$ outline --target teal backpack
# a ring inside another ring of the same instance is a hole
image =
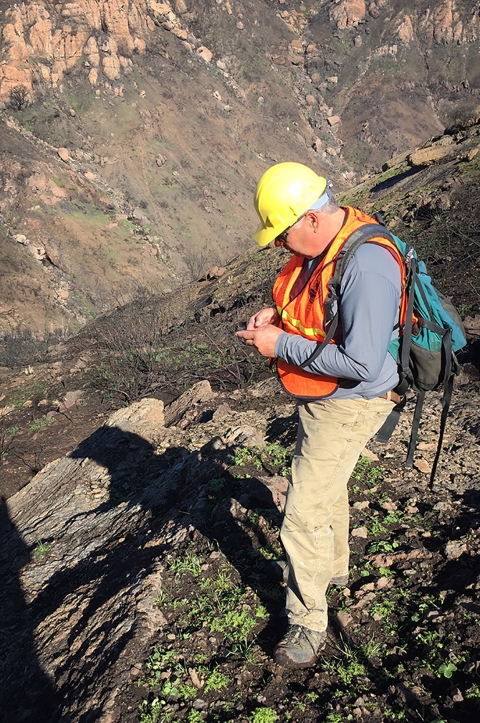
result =
[[[409,446],[405,466],[412,467],[419,425],[426,392],[443,388],[442,407],[438,445],[430,477],[430,487],[432,487],[441,451],[445,428],[452,395],[454,378],[460,368],[455,354],[466,345],[465,330],[459,314],[449,300],[435,288],[423,262],[419,260],[414,248],[391,233],[379,219],[379,223],[363,225],[349,236],[335,262],[335,270],[329,286],[329,295],[325,305],[327,309],[332,307],[334,301],[338,301],[342,275],[355,251],[364,243],[375,237],[385,238],[395,243],[403,258],[407,281],[406,292],[408,299],[405,325],[400,329],[398,338],[391,342],[389,350],[397,362],[400,382],[394,391],[402,397],[402,401],[396,405],[377,435],[377,439],[383,443],[389,440],[406,402],[405,393],[410,387],[417,395]],[[338,313],[333,316],[326,337],[311,356],[301,366],[306,367],[321,353],[322,349],[332,339],[338,324]],[[414,316],[418,318],[418,322],[413,322]]]

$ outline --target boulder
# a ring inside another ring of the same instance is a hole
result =
[[[197,50],[197,55],[203,59],[206,63],[210,63],[211,62],[213,57],[213,53],[210,50],[204,46],[200,46]]]
[[[443,158],[451,153],[451,147],[447,146],[438,146],[436,147],[430,147],[416,150],[408,156],[407,160],[409,165],[413,167],[418,166],[428,166]]]

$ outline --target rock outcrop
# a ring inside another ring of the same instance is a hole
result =
[[[40,81],[56,89],[66,73],[76,66],[82,64],[88,79],[97,78],[91,69],[101,69],[108,80],[118,80],[122,63],[128,68],[128,60],[134,52],[143,52],[145,48],[145,38],[155,27],[144,0],[138,0],[126,5],[115,0],[100,4],[94,0],[79,0],[72,3],[55,4],[48,2],[30,2],[8,8],[5,12],[5,22],[3,30],[2,64],[0,68],[0,100],[8,101],[13,87],[25,86],[29,102],[34,101],[34,84]]]
[[[247,447],[263,441],[264,418],[256,412],[218,414],[196,438],[172,425],[214,396],[207,380],[194,386],[164,410],[163,402],[148,398],[113,414],[107,422],[65,457],[49,463],[27,486],[0,508],[2,518],[0,567],[4,584],[0,617],[2,662],[7,662],[0,699],[2,713],[14,719],[35,710],[35,719],[44,723],[61,720],[61,716],[119,721],[117,705],[120,693],[132,685],[131,667],[147,658],[153,638],[167,622],[154,601],[161,593],[166,553],[194,535],[207,500],[206,482],[228,466],[227,459],[237,446]],[[252,480],[251,498],[259,497],[263,505],[282,508],[287,481],[277,477],[265,480]],[[170,463],[162,457],[168,448]]]

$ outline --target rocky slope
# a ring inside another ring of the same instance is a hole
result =
[[[397,1],[340,0],[336,2],[179,0],[175,2],[27,2],[19,5],[3,0],[0,4],[0,142],[1,164],[0,205],[0,251],[5,272],[0,283],[0,333],[68,334],[89,320],[145,291],[158,292],[180,287],[214,265],[221,266],[248,248],[255,220],[250,197],[259,175],[273,162],[292,158],[309,164],[335,181],[337,190],[349,186],[368,169],[383,164],[393,153],[410,151],[443,128],[453,115],[468,111],[478,100],[478,4],[447,0],[417,3],[410,10]]]
[[[1,723],[81,721],[249,723],[371,721],[475,720],[478,703],[479,478],[478,473],[480,301],[477,282],[480,273],[478,121],[476,117],[414,152],[393,159],[342,198],[371,211],[384,209],[391,227],[417,244],[441,287],[463,312],[470,342],[456,387],[435,487],[428,490],[428,476],[436,445],[440,405],[439,393],[428,394],[413,471],[403,467],[414,402],[413,396],[388,446],[372,441],[352,478],[352,571],[348,589],[330,591],[331,620],[328,645],[318,665],[310,671],[287,673],[271,663],[271,651],[282,627],[283,580],[273,577],[272,559],[282,556],[278,533],[296,425],[295,409],[261,360],[233,335],[257,307],[269,302],[272,279],[287,255],[276,249],[259,250],[174,293],[140,299],[85,326],[79,335],[36,360],[30,347],[9,347],[10,364],[0,368],[0,414],[1,488],[0,569],[4,586],[0,604]],[[47,196],[55,190],[47,184],[36,191]]]

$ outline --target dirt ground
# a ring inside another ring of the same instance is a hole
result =
[[[327,646],[312,669],[289,672],[272,663],[272,649],[285,627],[283,583],[271,562],[283,557],[278,535],[281,512],[258,479],[267,480],[280,491],[274,499],[281,501],[294,442],[296,418],[293,406],[277,391],[274,398],[258,398],[249,391],[225,391],[184,422],[185,433],[222,414],[225,405],[260,415],[275,401],[277,411],[288,408],[291,413],[268,418],[267,443],[263,448],[238,446],[214,463],[219,468],[185,487],[184,538],[163,559],[162,585],[156,603],[162,622],[149,644],[130,651],[131,683],[122,685],[116,712],[122,722],[188,721],[272,723],[276,721],[415,721],[469,723],[478,717],[480,694],[478,645],[480,638],[479,574],[480,486],[478,475],[478,403],[480,382],[464,375],[456,389],[442,460],[433,490],[428,489],[428,470],[435,446],[439,401],[434,393],[426,408],[415,469],[405,470],[403,462],[413,405],[412,398],[393,440],[386,446],[372,441],[351,478],[351,577],[346,588],[334,587],[329,592],[330,620]],[[87,393],[68,408],[48,418],[48,405],[39,406],[42,388],[29,406],[6,418],[9,425],[19,426],[3,458],[2,483],[7,494],[27,484],[33,468],[70,452],[108,417],[113,402]],[[181,449],[165,450],[163,464],[172,467],[181,459]],[[69,399],[67,374],[56,389],[60,399]],[[33,430],[36,420],[54,420]],[[61,720],[79,721],[73,712],[65,716]],[[138,565],[147,552],[136,552]],[[79,377],[71,378],[71,386],[78,387]],[[203,446],[203,458],[208,468],[208,454]],[[49,721],[61,719],[51,712]]]

